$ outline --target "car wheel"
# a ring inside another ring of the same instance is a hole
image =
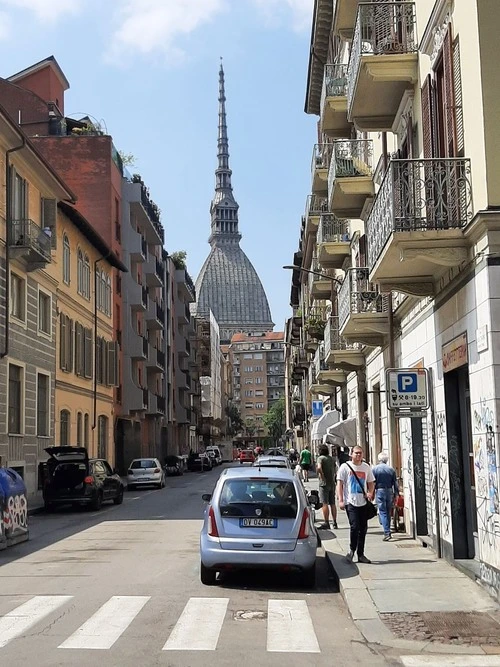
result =
[[[302,571],[302,583],[305,588],[314,588],[316,581],[316,566],[315,563],[312,567]]]
[[[121,487],[118,495],[113,501],[115,505],[119,505],[123,503],[123,499],[124,491],[123,486]]]
[[[95,511],[99,511],[101,509],[102,505],[102,494],[98,493],[91,503],[91,509]]]
[[[202,584],[209,586],[216,584],[216,577],[217,571],[213,569],[206,567],[201,561],[200,566],[200,577]]]

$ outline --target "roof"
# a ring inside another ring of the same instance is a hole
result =
[[[253,467],[240,468],[228,468],[222,473],[221,478],[230,479],[240,479],[261,478],[265,479],[271,477],[274,479],[287,479],[285,480],[295,479],[294,471],[289,468],[267,468],[264,470],[260,470],[252,466]]]
[[[271,332],[266,332],[261,335],[257,335],[255,336],[243,333],[237,333],[232,336],[231,343],[246,342],[276,341],[284,341],[284,332]]]
[[[127,268],[120,260],[117,256],[109,247],[102,237],[97,233],[93,227],[81,213],[71,205],[64,202],[59,202],[58,206],[76,226],[93,246],[97,249],[110,265],[118,269],[123,272],[128,272]]]
[[[329,37],[332,25],[333,17],[333,4],[332,0],[315,0],[311,33],[310,51],[306,92],[305,109],[305,113],[319,115],[320,113],[320,104],[324,73],[324,67],[327,62]]]
[[[70,85],[68,80],[64,74],[55,57],[52,55],[14,74],[7,78],[8,81],[15,82],[47,67],[51,67],[55,73],[65,90],[70,89]]]

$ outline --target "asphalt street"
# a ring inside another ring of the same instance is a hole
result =
[[[205,587],[199,580],[199,538],[204,506],[200,494],[211,491],[222,468],[210,472],[186,474],[178,478],[169,478],[164,490],[140,490],[126,493],[123,506],[105,505],[99,513],[62,508],[51,514],[40,514],[30,518],[31,541],[0,553],[0,664],[11,667],[68,665],[82,667],[98,665],[127,667],[162,665],[189,667],[265,665],[294,667],[305,663],[319,666],[392,665],[365,643],[351,620],[320,548],[316,589],[306,591],[293,576],[249,571],[228,575],[215,587]]]

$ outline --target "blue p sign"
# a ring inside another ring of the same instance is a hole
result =
[[[412,393],[417,392],[417,373],[406,373],[398,375],[398,391],[401,393]]]

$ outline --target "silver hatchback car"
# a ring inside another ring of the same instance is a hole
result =
[[[201,497],[208,503],[200,538],[201,578],[202,584],[213,585],[216,581],[217,571],[232,570],[239,568],[272,568],[300,572],[303,584],[307,587],[313,587],[315,582],[315,568],[318,537],[314,525],[314,510],[309,506],[304,487],[290,469],[281,468],[251,469],[229,468],[224,470],[216,484],[213,494],[205,494]]]

